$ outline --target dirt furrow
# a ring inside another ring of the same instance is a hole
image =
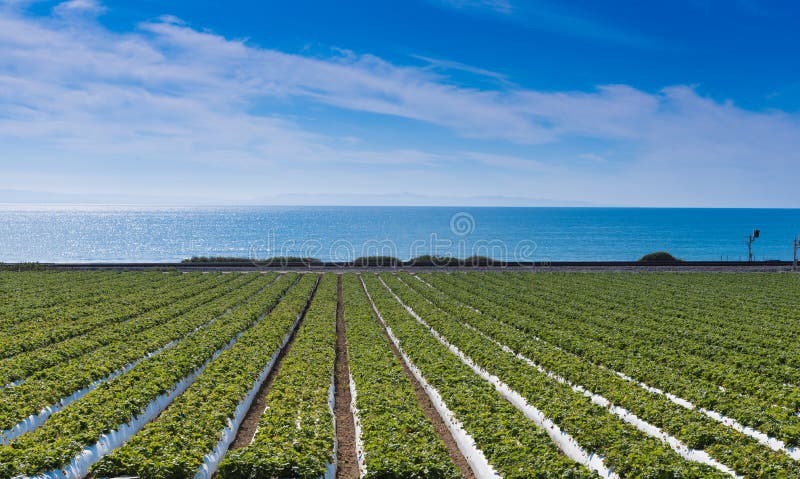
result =
[[[350,374],[348,360],[346,332],[344,317],[344,308],[342,298],[342,278],[339,274],[337,287],[338,295],[336,325],[336,357],[334,382],[335,396],[335,404],[334,408],[337,440],[337,479],[358,479],[360,474],[356,451],[355,425],[350,406],[352,399],[349,384]]]
[[[294,341],[296,333],[300,328],[305,318],[306,313],[316,293],[322,275],[319,275],[312,291],[300,314],[300,321],[297,326],[292,332],[289,340],[285,347],[280,351],[274,366],[269,373],[266,379],[259,390],[243,420],[228,450],[233,450],[248,446],[254,439],[257,429],[259,421],[267,406],[266,398],[270,390],[275,378],[280,371],[283,359],[288,352],[290,351]]]
[[[424,389],[416,379],[406,363],[403,361],[402,356],[396,346],[391,340],[387,332],[384,327],[384,332],[391,348],[395,355],[402,365],[407,377],[411,380],[414,388],[418,403],[425,415],[432,423],[437,434],[445,445],[451,458],[465,479],[476,479],[476,476],[470,467],[468,462],[458,447],[456,442],[444,421],[437,411]],[[378,312],[374,304],[370,304],[377,321]],[[366,293],[365,283],[361,283]]]

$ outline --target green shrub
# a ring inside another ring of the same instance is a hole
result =
[[[226,257],[220,256],[214,257],[195,256],[182,260],[182,263],[250,263],[262,265],[275,265],[296,264],[300,263],[310,265],[318,265],[323,263],[317,258],[304,257],[286,256],[274,257],[263,259],[240,257]]]
[[[671,254],[665,251],[659,251],[644,255],[637,261],[642,262],[682,262],[682,260],[675,257]]]
[[[484,256],[472,256],[463,259],[459,258],[443,256],[423,255],[404,262],[405,265],[414,266],[478,266],[493,265],[498,263],[495,259]]]
[[[397,266],[404,263],[395,257],[391,256],[365,256],[357,258],[353,261],[353,266]]]

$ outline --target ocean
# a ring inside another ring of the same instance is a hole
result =
[[[197,207],[51,206],[0,205],[0,262],[175,262],[193,256],[230,256],[250,258],[281,256],[313,257],[326,261],[349,261],[359,256],[389,255],[404,259],[426,254],[463,257],[481,255],[509,261],[631,261],[649,252],[665,250],[684,260],[747,260],[747,237],[756,227],[762,234],[753,244],[755,260],[792,259],[792,241],[800,232],[800,209],[582,208],[430,207]]]

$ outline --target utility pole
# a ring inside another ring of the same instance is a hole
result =
[[[754,229],[752,233],[748,236],[747,240],[748,252],[748,262],[753,262],[753,258],[752,247],[754,241],[760,237],[760,230]]]

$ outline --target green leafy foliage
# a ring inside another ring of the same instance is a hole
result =
[[[392,256],[366,256],[362,257],[358,257],[351,263],[356,266],[380,266],[385,267],[402,265],[404,263],[397,258]]]
[[[571,300],[564,294],[572,288],[567,282],[574,279],[582,295],[573,298],[586,300],[589,280],[608,279],[608,275],[538,275],[522,274],[517,277],[495,274],[471,274],[455,275],[421,274],[421,278],[435,288],[409,277],[404,281],[441,308],[459,316],[463,321],[530,358],[549,370],[573,382],[587,387],[679,439],[692,448],[705,450],[714,457],[748,477],[764,477],[764,471],[771,471],[778,477],[800,477],[800,464],[785,455],[771,450],[749,437],[713,420],[696,410],[689,410],[674,403],[664,396],[648,392],[635,384],[624,380],[608,368],[600,367],[591,361],[600,350],[586,333],[565,333],[562,329],[581,321],[572,315],[548,313],[542,302],[538,308],[527,308],[522,298],[548,297],[548,289],[561,294],[553,296],[551,304]],[[665,278],[633,275],[632,282],[643,282],[643,290],[649,289],[649,281],[664,282]],[[636,362],[642,361],[640,348],[631,348],[631,353],[621,349],[612,353],[615,358],[629,354],[637,354]],[[623,285],[615,284],[612,289],[608,284],[596,291],[606,299]],[[616,330],[641,317],[642,309],[637,308],[638,313],[618,322]],[[680,273],[676,279],[681,283],[697,280]],[[649,367],[627,371],[638,375],[649,371]],[[609,348],[614,343],[604,342],[602,347]],[[706,391],[720,393],[717,387]],[[714,278],[712,285],[721,280]]]
[[[262,318],[263,314],[275,305],[294,282],[297,275],[291,274],[281,279],[271,288],[251,301],[233,308],[225,315],[224,320],[215,321],[189,334],[174,346],[148,358],[126,373],[104,384],[52,416],[46,423],[34,431],[20,436],[9,445],[0,447],[0,461],[12,475],[33,475],[62,467],[85,448],[96,443],[100,436],[113,430],[140,414],[157,397],[168,392],[182,379],[196,371],[219,350]]]
[[[38,310],[17,304],[7,318],[3,318],[4,327],[0,337],[0,357],[8,357],[27,351],[31,351],[48,346],[55,342],[88,332],[113,321],[131,317],[146,310],[147,306],[143,304],[142,299],[151,295],[156,297],[176,288],[176,284],[181,282],[162,274],[150,273],[139,275],[117,273],[107,277],[107,281],[87,288],[85,284],[72,294],[66,294],[63,301]],[[45,290],[37,294],[47,296],[49,292]]]
[[[376,319],[358,278],[352,273],[343,276],[343,298],[350,372],[356,387],[356,405],[359,412],[367,473],[366,478],[385,479],[454,479],[460,476],[433,427],[418,405],[414,389],[399,360],[391,350],[389,341]]]
[[[781,321],[781,316],[796,317],[797,313],[775,311],[772,301],[765,303],[763,309],[747,306],[755,292],[789,295],[777,304],[792,303],[792,285],[798,282],[791,276],[778,279],[783,285],[766,286],[778,275],[741,275],[675,274],[618,276],[610,275],[586,275],[575,277],[564,275],[534,277],[558,279],[550,284],[539,283],[534,287],[522,280],[531,276],[511,275],[502,279],[492,274],[483,277],[471,277],[471,283],[497,292],[498,308],[520,312],[530,318],[527,323],[530,332],[570,350],[579,351],[593,362],[624,373],[646,383],[678,395],[697,405],[731,417],[746,425],[783,440],[791,446],[800,444],[800,416],[793,414],[800,409],[800,375],[787,362],[795,364],[800,352],[798,332],[789,319]]]
[[[80,355],[83,344],[92,344],[92,337],[87,337],[77,343],[76,360],[62,362],[37,372],[19,385],[0,390],[0,429],[9,429],[29,415],[37,413],[47,406],[58,403],[61,399],[98,381],[174,341],[179,340],[218,317],[271,283],[272,278],[244,275],[203,293],[186,304],[179,303],[165,310],[159,310],[144,323],[148,328],[126,337],[119,337],[108,345]],[[57,346],[52,352],[56,353],[61,349]],[[8,365],[12,366],[17,361],[10,361]]]
[[[222,479],[289,477],[299,479],[317,479],[325,473],[326,467],[334,461],[334,420],[328,401],[331,390],[334,371],[336,332],[337,281],[335,275],[323,275],[314,299],[266,397],[267,408],[259,421],[257,432],[250,446],[229,452],[220,465],[219,474]]]
[[[592,477],[590,471],[562,455],[545,431],[539,428],[499,395],[497,391],[465,365],[411,316],[399,304],[373,275],[363,275],[370,295],[387,324],[398,338],[404,351],[432,386],[437,389],[450,410],[454,413],[465,429],[475,440],[478,448],[482,450],[490,464],[505,478],[571,478]]]
[[[151,328],[198,305],[211,296],[202,294],[229,282],[234,278],[230,276],[190,274],[178,281],[170,282],[164,288],[153,291],[148,289],[140,290],[129,299],[130,304],[136,304],[141,312],[132,316],[123,308],[117,309],[118,305],[113,304],[103,310],[104,315],[113,316],[103,327],[96,327],[88,332],[60,341],[50,341],[46,346],[22,352],[6,359],[0,365],[0,385],[7,384],[66,361],[83,356],[100,347],[112,344],[144,329]],[[84,308],[74,306],[68,309]],[[95,318],[86,318],[93,322]]]
[[[800,462],[706,415],[701,408],[721,413],[793,446],[800,445],[800,277],[786,274],[583,274],[502,272],[460,273],[434,273],[381,275],[393,292],[478,365],[497,376],[591,452],[598,453],[621,477],[670,478],[718,477],[718,472],[680,459],[667,446],[629,426],[613,414],[492,343],[498,341],[573,384],[585,387],[749,478],[800,478]],[[51,417],[41,427],[0,448],[0,479],[37,474],[63,466],[84,448],[130,420],[200,366],[208,365],[196,381],[150,424],[95,467],[96,477],[134,475],[144,478],[189,478],[219,440],[233,413],[275,351],[309,294],[317,275],[242,274],[87,271],[0,272],[0,430],[6,428],[98,380],[104,383]],[[333,459],[333,425],[328,399],[334,360],[336,277],[326,272],[303,325],[269,393],[269,406],[251,446],[228,453],[222,473],[228,478],[274,477],[319,478]],[[391,348],[356,275],[342,276],[350,369],[355,384],[368,479],[458,478],[448,454],[419,407],[411,384]],[[363,274],[371,297],[408,357],[431,384],[503,478],[591,477],[592,472],[566,458],[546,434],[440,343],[406,311],[373,274]],[[692,402],[697,408],[685,408],[663,394],[644,389],[637,380]],[[138,365],[112,380],[104,379],[129,364]],[[231,348],[214,358],[214,352],[236,338]]]
[[[528,365],[513,354],[502,350],[475,331],[460,324],[460,318],[444,312],[398,278],[391,275],[382,275],[383,279],[395,293],[430,325],[484,369],[497,376],[514,390],[518,392],[531,404],[557,423],[561,430],[569,434],[586,450],[604,457],[607,465],[615,471],[624,476],[636,474],[642,477],[658,478],[668,474],[675,474],[681,477],[726,477],[722,473],[696,463],[687,462],[665,444],[648,436],[610,413],[604,408],[593,404],[589,398]]]
[[[145,479],[164,479],[180,477],[192,478],[203,462],[204,455],[215,447],[235,410],[252,388],[260,374],[275,355],[309,298],[315,283],[314,275],[306,275],[265,318],[239,338],[234,346],[215,359],[197,380],[164,411],[157,419],[146,426],[123,446],[104,458],[93,467],[93,475],[101,477],[135,476]]]
[[[185,264],[203,263],[238,263],[269,266],[292,265],[319,265],[323,262],[317,258],[309,257],[283,256],[276,257],[260,258],[224,257],[216,257],[194,256],[190,258],[180,261]]]
[[[668,252],[664,251],[659,251],[644,255],[637,261],[647,263],[652,262],[671,263],[675,263],[683,261],[679,259]]]

